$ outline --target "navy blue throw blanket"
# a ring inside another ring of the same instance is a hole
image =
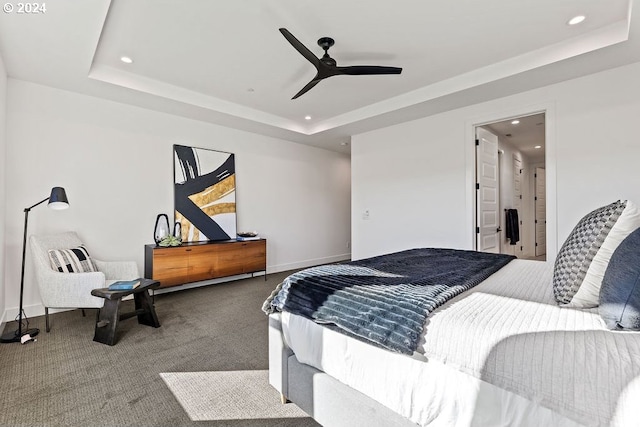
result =
[[[453,297],[481,282],[515,258],[514,256],[462,250],[425,248],[408,250],[347,263],[319,266],[303,270],[287,277],[264,303],[263,310],[268,314],[278,311],[285,311],[305,317],[319,323],[336,325],[342,331],[396,352],[411,354],[416,350],[427,316],[438,307]]]

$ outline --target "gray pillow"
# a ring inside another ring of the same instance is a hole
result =
[[[618,247],[613,254],[606,270],[600,291],[600,298],[599,313],[610,330],[640,330],[640,228],[629,235]]]

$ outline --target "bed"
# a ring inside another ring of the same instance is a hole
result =
[[[597,237],[598,250],[586,249],[582,260],[570,242],[580,223],[565,242],[555,263],[512,259],[475,285],[454,294],[427,314],[414,350],[392,349],[340,328],[334,323],[285,309],[269,311],[269,381],[286,399],[291,400],[324,426],[489,426],[508,425],[527,426],[640,425],[640,332],[619,322],[614,331],[601,307],[575,306],[577,301],[559,304],[567,284],[555,285],[561,275],[562,256],[569,252],[573,263],[566,271],[575,272],[575,262],[587,262],[589,271],[595,269],[594,260],[607,271],[601,288],[626,281],[607,270],[610,261],[624,259],[625,265],[640,266],[640,222],[630,227],[619,221],[617,232],[624,225],[625,231],[616,237],[616,221],[636,207],[624,202],[606,228],[605,238]],[[640,286],[624,297],[626,301],[638,299]],[[609,253],[603,265],[597,254],[603,246]],[[634,267],[631,282],[640,283],[640,268]],[[586,273],[576,278],[582,283],[590,279]],[[617,245],[606,241],[608,236],[617,239]],[[584,234],[579,240],[584,245]]]

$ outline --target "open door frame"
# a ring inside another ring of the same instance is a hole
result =
[[[475,131],[476,127],[512,118],[541,113],[545,113],[545,148],[546,180],[547,262],[554,262],[559,247],[557,233],[556,152],[555,125],[555,107],[553,103],[524,107],[514,107],[506,111],[504,110],[488,113],[474,117],[470,117],[465,123],[465,138],[464,142],[466,173],[466,216],[467,220],[466,235],[469,249],[476,250],[476,158]]]

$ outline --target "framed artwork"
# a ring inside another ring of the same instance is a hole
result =
[[[182,242],[191,242],[215,240],[227,240],[236,238],[236,195],[234,154],[218,151],[179,145],[174,145],[174,193],[175,221],[180,223]]]

